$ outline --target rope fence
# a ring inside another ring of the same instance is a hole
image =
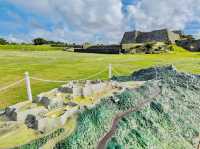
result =
[[[6,86],[0,88],[0,92],[2,92],[14,87],[22,83],[25,83],[26,84],[27,94],[29,100],[32,101],[32,97],[31,84],[30,82],[31,80],[44,82],[51,83],[67,83],[70,81],[66,80],[53,80],[45,79],[33,76],[29,76],[28,72],[26,72],[24,78]],[[110,64],[109,71],[107,68],[103,69],[103,70],[91,75],[86,78],[81,79],[77,79],[77,81],[82,81],[86,80],[91,79],[100,75],[108,71],[109,75],[109,79],[111,75],[112,78],[112,71],[111,73],[112,69]]]
[[[29,76],[28,72],[26,72],[24,78],[13,83],[4,87],[0,88],[0,92],[8,90],[8,89],[20,84],[24,82],[26,85],[27,95],[29,100],[32,101],[32,96],[31,85],[30,80],[41,81],[41,82],[56,83],[67,83],[70,81],[66,80],[52,80],[40,78],[32,76]],[[109,63],[108,68],[103,69],[103,70],[91,75],[86,78],[82,79],[77,79],[77,81],[82,81],[91,79],[101,75],[106,72],[108,73],[108,79],[110,79],[115,75],[119,76],[123,76],[124,75],[117,70],[118,68],[118,64],[117,63],[114,67],[112,66],[114,65],[110,64]],[[157,68],[155,68],[156,74],[156,79],[158,75]],[[188,87],[189,83],[189,81],[187,85]],[[195,85],[193,84],[192,84],[193,86]],[[133,72],[132,70],[131,73]],[[116,68],[117,66],[117,69]]]
[[[45,82],[50,83],[67,83],[68,81],[54,80],[48,80],[35,77],[30,77],[30,79],[37,81]]]
[[[17,85],[22,83],[25,79],[26,78],[22,79],[11,84],[4,87],[0,88],[0,92],[4,91]]]

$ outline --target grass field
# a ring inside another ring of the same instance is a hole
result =
[[[32,77],[33,76],[45,79],[58,80],[73,80],[86,78],[91,75],[108,68],[108,64],[113,64],[113,68],[121,74],[124,75],[129,74],[136,70],[143,68],[149,67],[155,65],[174,64],[180,71],[189,72],[193,73],[200,74],[200,53],[195,53],[187,52],[176,47],[177,52],[165,54],[149,55],[140,54],[132,55],[111,55],[89,54],[71,53],[62,51],[50,50],[44,49],[40,49],[43,51],[35,51],[35,46],[33,51],[27,50],[20,51],[19,48],[15,50],[11,48],[3,46],[4,50],[0,50],[0,88],[10,84],[24,77],[24,72],[28,71]],[[22,84],[2,92],[0,92],[0,108],[3,108],[9,105],[26,100],[27,100],[26,95],[25,83]],[[47,83],[36,81],[31,81],[32,90],[34,97],[38,94],[42,92],[47,91],[53,88],[58,87],[62,83]],[[108,75],[107,71],[103,72],[105,73],[91,79],[107,79]],[[0,49],[2,49],[1,45]]]
[[[63,50],[63,48],[61,47],[52,47],[49,45],[37,45],[39,46],[31,45],[0,45],[0,52],[1,50],[6,51],[4,50],[9,51],[52,51],[59,50]]]

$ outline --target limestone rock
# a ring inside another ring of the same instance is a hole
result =
[[[25,122],[26,119],[28,115],[32,114],[36,115],[41,114],[48,112],[48,110],[43,107],[37,107],[39,108],[35,108],[26,110],[18,110],[10,108],[9,110],[9,107],[6,111],[6,116],[11,120],[16,121],[20,121]]]
[[[74,114],[80,112],[76,109],[72,109],[72,110],[67,111],[60,117],[60,121],[62,125],[64,125],[69,117],[70,117]]]
[[[64,99],[60,98],[58,95],[59,93],[57,89],[55,89],[51,91],[46,93],[41,93],[43,94],[38,95],[35,101],[36,103],[40,103],[46,107],[48,109],[53,109],[57,108],[62,107],[64,103]]]

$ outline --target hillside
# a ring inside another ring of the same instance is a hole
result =
[[[78,126],[76,131],[72,135],[56,145],[54,149],[73,148],[92,149],[98,147],[99,149],[102,147],[97,143],[102,140],[110,130],[111,126],[117,124],[112,131],[114,131],[113,135],[109,136],[106,141],[108,149],[121,148],[132,148],[130,147],[139,148],[175,148],[179,149],[184,148],[197,148],[199,139],[200,125],[199,109],[200,105],[200,76],[187,74],[178,72],[174,67],[168,66],[169,67],[156,68],[152,68],[139,71],[130,76],[124,78],[129,78],[129,81],[147,81],[143,86],[133,89],[127,87],[124,91],[115,95],[106,98],[95,108],[90,110],[86,110],[80,114],[78,121]],[[120,120],[113,121],[116,117],[120,117]],[[119,79],[123,81],[123,76]],[[121,119],[120,115],[123,115]]]

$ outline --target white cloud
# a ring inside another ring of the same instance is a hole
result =
[[[87,41],[92,42],[102,42],[106,43],[113,42],[119,42],[121,39],[124,31],[130,30],[130,28],[140,30],[147,31],[151,30],[164,28],[175,29],[184,29],[190,23],[194,21],[198,22],[200,19],[200,0],[142,0],[135,2],[131,5],[127,6],[123,6],[122,0],[36,0],[32,1],[28,0],[8,0],[12,3],[21,7],[50,20],[54,23],[54,28],[50,29],[52,30],[47,29],[38,22],[32,18],[28,20],[33,20],[26,24],[30,24],[30,30],[29,34],[24,36],[24,38],[32,38],[38,36],[44,37],[50,39],[74,42],[83,42]],[[123,12],[122,9],[123,8],[127,9],[127,13]],[[131,25],[134,24],[134,27]]]
[[[135,28],[141,30],[151,30],[163,28],[176,29],[184,29],[188,23],[198,20],[200,17],[200,9],[199,4],[200,6],[200,0],[149,0],[142,0],[135,5],[131,5],[128,7],[129,17],[130,20],[134,21],[135,25]]]
[[[66,36],[76,36],[76,38],[72,37],[75,41],[81,38],[78,36],[84,37],[81,41],[93,41],[97,40],[96,35],[101,34],[105,38],[104,42],[108,42],[105,40],[114,41],[120,41],[121,35],[125,29],[123,25],[124,16],[122,12],[122,4],[121,0],[36,0],[32,1],[22,0],[9,0],[13,3],[29,10],[35,13],[39,14],[52,20],[56,24],[62,23],[64,25],[58,29],[57,26],[54,31],[48,31],[43,29],[43,32],[39,29],[36,31],[38,35],[50,37],[49,34],[56,35],[56,38],[61,37],[71,39]]]
[[[49,0],[7,0],[10,2],[14,4],[22,7],[29,10],[30,12],[37,13],[42,13],[47,15],[47,14],[51,13],[51,7],[49,3]]]

